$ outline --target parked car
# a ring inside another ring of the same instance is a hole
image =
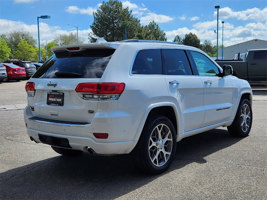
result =
[[[37,71],[43,64],[44,63],[32,63],[35,65]]]
[[[220,60],[216,61],[220,66],[229,65],[233,67],[234,71],[234,75],[242,79],[248,80],[251,84],[267,84],[267,49],[254,49],[250,50],[246,53],[242,54],[244,59],[244,61],[243,62],[241,57],[240,60],[231,60],[233,61],[225,60]]]
[[[6,68],[7,76],[7,80],[16,80],[18,81],[26,78],[26,73],[25,69],[12,63],[2,63]]]
[[[131,154],[138,168],[151,173],[160,173],[167,169],[175,156],[176,148],[176,143],[186,137],[222,126],[228,127],[228,131],[232,136],[244,137],[248,136],[252,125],[252,91],[248,82],[232,75],[232,68],[228,66],[222,68],[201,50],[193,47],[168,42],[132,40],[128,41],[56,47],[52,49],[55,54],[35,73],[25,86],[28,98],[28,104],[24,112],[25,121],[28,134],[33,141],[50,145],[58,153],[64,155],[76,155],[84,151],[100,155]]]
[[[2,81],[7,79],[7,75],[6,68],[1,62],[0,64],[0,82],[2,82]]]
[[[6,62],[11,63],[12,63],[19,66],[24,68],[26,72],[26,78],[28,79],[36,72],[36,68],[34,64],[30,61],[23,61],[15,60],[11,60]]]

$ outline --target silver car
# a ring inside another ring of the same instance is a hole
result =
[[[1,82],[7,78],[7,74],[6,69],[4,65],[0,63],[0,82]]]

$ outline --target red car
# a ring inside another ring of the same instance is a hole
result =
[[[10,80],[18,80],[16,81],[23,79],[27,78],[26,77],[26,73],[25,69],[14,64],[10,63],[1,63],[6,67],[7,75],[7,79]]]

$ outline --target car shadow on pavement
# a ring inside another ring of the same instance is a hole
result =
[[[231,137],[225,129],[216,129],[198,135],[187,138],[177,144],[177,152],[173,163],[168,171],[160,175],[148,175],[140,173],[136,170],[132,161],[131,156],[127,155],[103,157],[101,156],[91,156],[87,154],[77,157],[66,157],[58,156],[4,172],[0,176],[0,199],[82,199],[112,199],[117,198],[133,191],[162,176],[166,175],[176,170],[180,170],[192,163],[206,163],[205,157],[230,146],[240,141],[240,139]]]

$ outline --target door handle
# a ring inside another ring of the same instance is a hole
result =
[[[212,81],[208,80],[207,80],[203,82],[207,85],[211,85],[212,83]]]
[[[179,81],[175,80],[171,81],[168,83],[171,85],[179,85]]]

